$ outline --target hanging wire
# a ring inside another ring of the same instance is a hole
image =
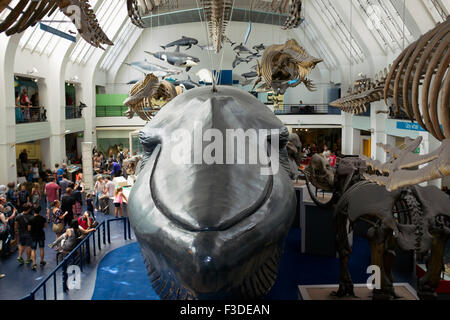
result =
[[[352,45],[352,40],[353,34],[352,36],[353,28],[353,5],[351,0],[350,1],[350,31],[349,29],[350,34],[349,41],[350,59],[350,73],[349,75],[351,80],[352,76],[352,66],[353,62]]]
[[[405,26],[406,10],[406,0],[404,0],[403,7],[403,50],[405,50]]]

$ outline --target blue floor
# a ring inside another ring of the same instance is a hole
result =
[[[15,300],[20,299],[27,295],[44,278],[56,267],[56,250],[48,248],[48,244],[54,241],[56,237],[52,229],[51,224],[48,224],[45,230],[46,237],[45,246],[45,254],[44,258],[47,263],[44,267],[39,265],[40,261],[39,253],[38,252],[37,261],[38,266],[36,271],[31,270],[31,264],[20,265],[17,261],[18,253],[17,251],[9,256],[0,259],[0,273],[6,274],[6,277],[0,280],[0,300]],[[114,236],[116,231],[118,235],[122,232],[121,225],[112,223],[111,230]],[[112,217],[96,211],[96,217],[99,222],[101,222]],[[40,215],[45,216],[45,211],[43,210]],[[23,258],[26,259],[26,254],[24,251]],[[45,202],[40,205],[45,208]]]
[[[133,243],[110,252],[101,262],[98,268],[96,285],[92,299],[97,300],[159,300],[148,279],[144,263],[137,243]],[[301,233],[300,229],[292,229],[287,239],[284,253],[280,264],[279,275],[275,284],[267,296],[266,300],[298,300],[297,285],[332,284],[338,282],[340,269],[339,262],[336,258],[306,255],[302,254],[300,246]],[[370,249],[366,239],[354,237],[353,251],[349,263],[349,267],[354,283],[365,283],[369,275],[365,272],[370,263]],[[396,275],[396,282],[412,282],[408,278],[401,275]]]

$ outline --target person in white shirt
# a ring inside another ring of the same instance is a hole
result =
[[[329,151],[327,146],[325,144],[324,146],[323,157],[328,161],[329,161],[331,154],[331,152]]]

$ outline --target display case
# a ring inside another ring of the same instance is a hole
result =
[[[129,133],[129,136],[130,152],[132,156],[135,155],[140,155],[144,153],[144,150],[142,145],[139,140],[139,134],[140,130],[136,130],[134,131]]]

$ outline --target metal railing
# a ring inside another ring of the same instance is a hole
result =
[[[15,112],[16,124],[28,123],[45,122],[47,121],[47,113],[45,107],[17,107],[16,105]]]
[[[123,221],[124,240],[131,240],[131,229],[128,217],[122,217],[103,221],[96,227],[96,231],[89,234],[49,273],[29,294],[20,300],[36,300],[36,295],[41,289],[43,300],[47,300],[47,289],[49,281],[53,280],[53,299],[58,301],[58,287],[62,289],[62,297],[69,289],[67,285],[68,275],[67,270],[69,266],[76,265],[79,267],[81,272],[83,272],[83,264],[89,264],[91,257],[91,241],[92,243],[92,252],[95,257],[97,253],[96,245],[99,251],[102,249],[102,242],[105,247],[106,243],[111,244],[111,236],[110,223],[117,221]],[[57,285],[58,279],[58,271],[62,270],[62,276],[59,276],[60,286]],[[61,253],[57,253],[59,256]]]
[[[340,110],[332,107],[327,104],[301,105],[285,104],[279,109],[275,108],[274,113],[277,115],[307,115],[330,114],[338,114],[336,115],[342,114]]]
[[[65,110],[66,116],[66,120],[74,119],[78,119],[82,118],[82,108],[81,108],[78,106],[66,106]]]
[[[128,107],[124,106],[97,106],[96,109],[96,117],[125,117],[124,113],[128,110]]]

